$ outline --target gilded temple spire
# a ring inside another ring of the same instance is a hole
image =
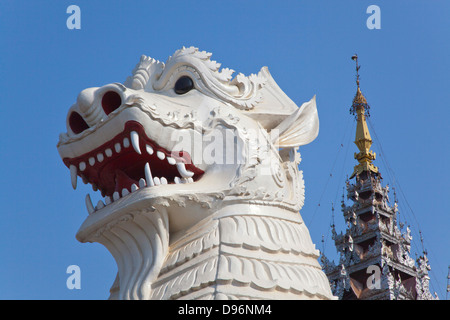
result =
[[[356,116],[357,126],[355,143],[360,151],[355,156],[359,163],[355,168],[352,176],[357,178],[351,183],[348,178],[346,182],[347,199],[351,201],[346,203],[344,193],[341,204],[342,212],[347,226],[345,232],[337,232],[334,220],[334,204],[332,204],[331,229],[332,236],[338,255],[338,262],[330,261],[322,251],[320,262],[330,284],[333,295],[342,300],[431,300],[438,299],[436,294],[432,295],[429,289],[430,281],[429,271],[431,270],[425,249],[423,248],[423,254],[414,261],[411,257],[412,236],[409,227],[404,233],[398,226],[398,211],[397,200],[392,207],[389,200],[389,186],[383,186],[380,174],[372,162],[375,158],[375,154],[370,150],[372,142],[366,121],[368,116],[367,112],[369,108],[367,102],[360,89],[358,58],[355,54],[352,58],[356,63],[356,77],[357,91],[350,111]],[[325,238],[322,243],[325,251]]]
[[[359,163],[355,166],[354,171],[350,178],[352,178],[364,172],[370,172],[378,174],[378,168],[371,162],[376,159],[376,154],[370,150],[372,144],[372,140],[367,125],[366,119],[369,115],[369,111],[370,107],[360,89],[359,71],[360,67],[358,63],[358,56],[355,54],[352,58],[356,63],[356,77],[357,91],[352,104],[350,111],[353,114],[357,116],[357,124],[355,140],[354,142],[359,149],[359,153],[355,153],[355,158]]]

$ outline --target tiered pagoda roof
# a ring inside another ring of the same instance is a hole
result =
[[[372,141],[366,120],[368,114],[369,106],[360,88],[358,59],[356,55],[351,58],[356,61],[357,81],[357,91],[350,110],[356,117],[357,123],[355,143],[359,150],[354,156],[358,162],[350,178],[346,183],[347,199],[351,200],[352,204],[347,206],[343,198],[341,207],[347,226],[345,233],[336,233],[334,222],[331,226],[332,236],[339,255],[339,260],[337,264],[331,261],[322,253],[321,258],[322,267],[328,278],[334,295],[343,300],[352,300],[356,299],[365,300],[428,300],[437,298],[430,294],[428,272],[430,268],[425,251],[415,262],[410,256],[410,251],[412,238],[409,226],[404,233],[398,226],[397,219],[398,208],[396,202],[391,206],[389,196],[389,186],[383,186],[380,172],[373,162],[376,158],[376,154],[371,150]]]

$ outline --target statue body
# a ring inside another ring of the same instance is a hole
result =
[[[88,194],[85,201],[89,214],[77,233],[78,241],[102,243],[117,261],[118,273],[111,290],[110,299],[333,299],[328,281],[317,260],[319,256],[299,212],[304,202],[304,180],[298,166],[301,160],[297,148],[314,140],[318,133],[318,117],[314,98],[299,108],[282,92],[265,67],[257,74],[231,76],[234,71],[226,68],[219,70],[220,64],[210,59],[211,54],[192,47],[180,49],[164,63],[144,56],[124,84],[115,83],[82,91],[67,115],[67,133],[60,134],[58,152],[71,173],[72,185],[76,188],[78,176],[105,197],[94,207]]]

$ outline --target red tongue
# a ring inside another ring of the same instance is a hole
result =
[[[119,192],[120,195],[122,193],[122,189],[126,188],[129,191],[131,191],[131,185],[134,184],[138,185],[138,182],[128,177],[124,172],[119,169],[115,169],[115,191]]]

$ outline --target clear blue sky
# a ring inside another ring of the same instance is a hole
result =
[[[267,65],[280,87],[299,105],[316,94],[320,121],[320,136],[311,144],[301,148],[306,186],[306,203],[301,213],[318,248],[322,249],[321,238],[325,234],[325,253],[333,258],[336,252],[330,238],[331,202],[337,203],[335,218],[338,230],[344,230],[344,222],[339,207],[346,176],[351,174],[354,166],[354,122],[349,110],[355,91],[354,63],[349,57],[358,52],[361,66],[361,88],[371,106],[373,149],[379,155],[375,163],[379,167],[386,183],[398,186],[401,216],[413,228],[413,251],[421,248],[417,230],[422,230],[432,269],[432,289],[445,299],[447,267],[450,263],[449,218],[450,101],[449,77],[450,65],[450,1],[199,1],[24,1],[2,0],[0,4],[0,177],[0,299],[106,299],[117,270],[114,260],[107,250],[99,244],[80,244],[74,236],[87,214],[84,203],[85,194],[94,192],[82,183],[76,191],[71,188],[69,172],[59,157],[56,147],[59,133],[65,131],[66,113],[82,89],[126,80],[142,53],[163,61],[179,47],[192,45],[213,53],[213,58],[227,67],[248,75]],[[77,4],[81,10],[81,30],[69,30],[66,26],[67,6]],[[366,8],[373,3],[381,8],[381,30],[368,30]],[[66,268],[74,264],[81,268],[81,290],[68,290]],[[379,153],[389,162],[386,167]]]

